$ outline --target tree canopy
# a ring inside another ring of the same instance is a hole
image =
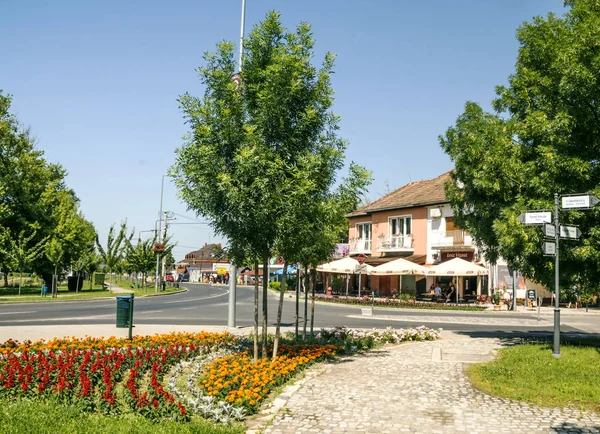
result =
[[[333,95],[331,83],[335,55],[327,52],[319,69],[313,65],[314,41],[309,24],[301,23],[294,32],[289,32],[282,26],[279,14],[272,12],[251,31],[245,42],[244,69],[240,71],[241,85],[237,85],[232,79],[236,71],[234,44],[227,42],[218,43],[216,52],[204,55],[205,65],[197,69],[205,89],[202,99],[185,93],[179,101],[190,130],[187,142],[177,151],[177,160],[171,171],[183,200],[198,214],[209,218],[215,231],[228,239],[230,259],[239,264],[249,257],[260,259],[265,268],[270,254],[277,244],[291,256],[301,245],[281,247],[288,242],[310,243],[313,239],[286,236],[295,230],[300,231],[315,222],[324,221],[333,210],[326,206],[331,200],[337,173],[343,167],[346,142],[338,136],[339,117],[332,113]],[[318,232],[324,225],[318,224],[309,228]],[[266,278],[262,290],[266,292]]]
[[[543,236],[540,230],[519,224],[516,217],[525,210],[553,210],[553,193],[564,194],[594,192],[600,195],[600,30],[600,3],[590,0],[573,0],[565,2],[569,9],[562,17],[550,14],[546,17],[538,17],[518,28],[517,37],[520,44],[515,71],[508,79],[508,85],[496,87],[497,97],[492,104],[495,113],[486,113],[477,103],[467,102],[464,112],[440,140],[442,147],[455,163],[454,182],[447,186],[447,195],[453,207],[457,224],[469,230],[488,259],[493,263],[501,256],[532,279],[551,287],[554,276],[554,262],[542,253]],[[577,283],[588,287],[600,280],[600,209],[586,211],[560,211],[561,224],[579,225],[583,235],[579,242],[561,241],[561,286],[569,287]]]
[[[67,265],[92,244],[95,231],[91,223],[84,218],[79,209],[79,202],[73,190],[69,189],[65,182],[66,171],[58,164],[47,162],[42,151],[38,149],[28,129],[22,127],[16,117],[10,113],[11,97],[0,91],[0,232],[2,237],[15,240],[26,236],[28,246],[45,246],[45,255],[36,255],[35,260],[25,262],[32,269],[20,271],[34,271],[49,284],[56,264]],[[4,270],[11,270],[11,259],[14,255],[14,243],[7,242],[0,245],[0,267]]]

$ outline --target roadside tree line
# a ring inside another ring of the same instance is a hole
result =
[[[93,224],[86,219],[80,209],[79,200],[74,191],[65,184],[66,170],[59,164],[47,161],[27,128],[23,128],[16,116],[10,112],[11,96],[0,91],[0,267],[2,271],[4,287],[9,287],[8,273],[32,272],[39,276],[56,296],[58,278],[70,269],[79,277],[84,273],[90,275],[90,289],[92,273],[102,270],[110,273],[139,273],[146,275],[153,269],[156,259],[152,247],[155,240],[133,240],[135,228],[127,235],[127,226],[123,222],[117,231],[113,225],[110,229],[105,246],[100,242]],[[173,245],[167,241],[165,251],[161,254],[173,262],[171,252]],[[20,295],[22,278],[18,278],[19,293]]]

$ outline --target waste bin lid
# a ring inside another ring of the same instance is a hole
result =
[[[117,296],[116,299],[118,301],[130,301],[131,297],[129,296]]]

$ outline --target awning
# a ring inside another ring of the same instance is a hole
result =
[[[317,271],[323,272],[345,274],[358,274],[356,269],[359,264],[358,260],[349,257],[345,257],[345,258],[320,265],[317,267]],[[370,274],[374,267],[366,264],[363,264],[365,268],[360,274]]]
[[[428,270],[424,267],[415,263],[402,258],[399,258],[376,267],[371,271],[371,274],[380,276],[383,275],[426,275]]]
[[[489,271],[485,268],[459,258],[455,258],[449,261],[444,262],[438,265],[427,268],[426,275],[433,276],[468,276],[487,275]]]

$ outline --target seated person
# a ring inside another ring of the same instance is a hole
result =
[[[436,284],[434,291],[434,297],[437,299],[441,297],[442,291],[439,285],[440,284]]]

